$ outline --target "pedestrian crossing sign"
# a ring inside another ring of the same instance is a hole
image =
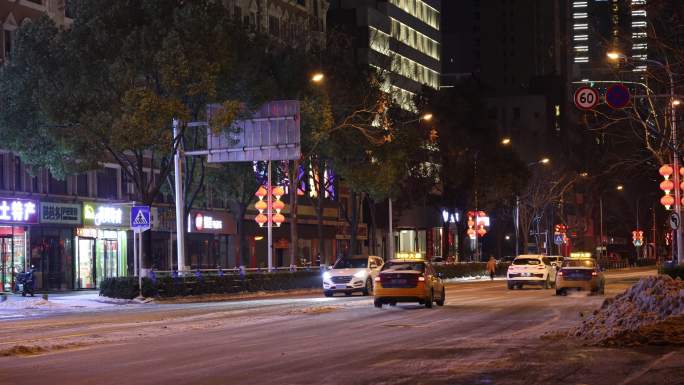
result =
[[[131,227],[135,230],[145,230],[149,229],[151,225],[150,220],[150,206],[134,206],[131,210],[130,219],[130,223]]]

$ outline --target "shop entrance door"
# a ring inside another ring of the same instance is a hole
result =
[[[78,238],[78,247],[76,267],[76,288],[83,289],[90,289],[95,288],[95,239],[85,238]]]
[[[112,240],[106,239],[102,241],[103,243],[103,261],[102,265],[103,267],[102,274],[98,274],[98,286],[102,280],[106,278],[117,277],[119,276],[118,271],[118,244],[117,240]]]
[[[1,282],[0,291],[4,291],[9,292],[14,290],[12,286],[14,279],[13,275],[12,246],[12,238],[3,236],[4,237],[0,237],[0,274]]]

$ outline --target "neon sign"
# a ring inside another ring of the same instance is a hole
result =
[[[84,203],[84,225],[88,225],[100,227],[126,227],[127,223],[124,223],[124,218],[127,218],[130,208],[126,207],[120,207],[105,205],[99,205],[92,203]]]
[[[38,219],[37,201],[20,199],[0,199],[0,222],[23,223],[33,224],[38,223]]]

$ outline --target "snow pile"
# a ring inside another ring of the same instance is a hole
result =
[[[654,276],[642,279],[623,293],[612,299],[606,299],[600,309],[596,310],[583,321],[581,325],[571,330],[569,334],[580,338],[592,344],[617,345],[652,344],[684,344],[684,282],[680,280],[675,280],[668,276]]]
[[[9,309],[15,310],[28,309],[55,309],[62,308],[65,306],[48,300],[40,299],[29,299],[23,300],[8,300],[4,302],[0,303],[0,310]]]

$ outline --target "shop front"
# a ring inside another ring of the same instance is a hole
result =
[[[40,225],[32,227],[30,237],[30,263],[36,267],[35,278],[36,288],[48,290],[66,290],[74,288],[74,231],[82,224],[82,205],[74,203],[40,202]]]
[[[226,212],[216,211],[192,210],[188,219],[188,229],[187,244],[186,265],[193,269],[213,269],[219,266],[224,267],[229,267],[233,266],[234,256],[232,249],[231,240],[237,232],[237,228],[235,220],[232,215]]]
[[[77,228],[75,240],[76,250],[74,281],[74,288],[79,289],[90,289],[99,287],[103,279],[113,277],[126,276],[128,268],[127,263],[127,233],[130,223],[130,207],[103,203],[83,202],[83,227]]]
[[[0,291],[12,291],[15,286],[16,277],[18,273],[25,271],[27,267],[27,242],[31,225],[38,224],[38,201],[28,199],[6,198],[0,198],[0,276],[1,284]]]

